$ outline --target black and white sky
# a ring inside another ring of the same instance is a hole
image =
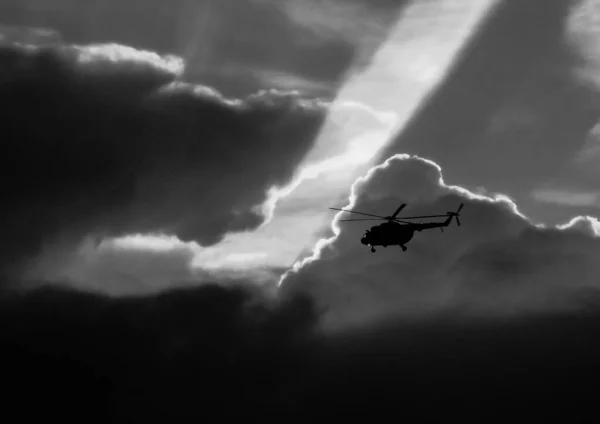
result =
[[[571,423],[588,414],[599,374],[600,277],[600,0],[0,0],[0,83],[2,199],[0,214],[0,355],[7,370],[3,378],[14,412],[24,416],[106,422],[141,422],[221,416],[283,421],[304,420],[317,416],[416,415],[415,421],[455,417],[477,421],[565,415]],[[339,222],[348,216],[327,209],[335,206],[388,216],[402,202],[407,215],[446,213],[464,202],[460,227],[417,233],[406,252],[392,246],[373,254],[358,241],[371,222]]]

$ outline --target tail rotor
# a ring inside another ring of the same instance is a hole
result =
[[[464,205],[462,202],[456,212],[447,212],[447,216],[448,215],[456,218],[457,226],[460,226],[460,219],[459,221],[460,212]]]

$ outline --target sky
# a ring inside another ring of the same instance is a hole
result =
[[[600,310],[600,75],[599,1],[593,0],[172,0],[1,0],[0,5],[0,109],[2,113],[2,208],[0,212],[0,356],[5,364],[10,409],[22,416],[108,422],[146,422],[150,419],[203,418],[214,412],[226,417],[305,421],[321,411],[340,417],[392,413],[429,420],[456,416],[476,420],[566,416],[571,421],[585,418],[598,377]],[[345,222],[349,214],[328,208],[349,208],[386,217],[404,202],[403,216],[444,214],[464,204],[458,225],[416,233],[404,253],[397,245],[370,251],[359,239],[377,221]]]

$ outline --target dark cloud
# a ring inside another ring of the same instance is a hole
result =
[[[50,290],[36,291],[22,297],[4,298],[0,303],[2,330],[0,356],[4,365],[11,368],[10,374],[5,374],[4,384],[19,399],[25,392],[31,416],[62,417],[97,422],[138,422],[152,418],[199,418],[217,413],[222,417],[242,416],[255,417],[266,412],[274,405],[285,405],[287,379],[301,378],[301,361],[310,341],[313,316],[310,302],[299,298],[290,303],[278,304],[249,289],[211,286],[199,290],[174,292],[158,296],[116,301],[75,292]]]
[[[523,211],[537,220],[556,223],[576,214],[592,213],[591,208],[548,208],[546,204],[540,205],[531,195],[531,191],[553,178],[579,154],[586,140],[586,135],[595,124],[600,111],[597,92],[576,76],[585,59],[566,34],[566,25],[571,9],[578,1],[561,1],[525,0],[517,2],[502,2],[465,49],[443,83],[408,126],[404,129],[386,155],[405,152],[429,158],[442,166],[446,176],[455,183],[471,189],[482,186],[493,192],[507,193],[516,199]],[[592,185],[598,189],[596,177]]]
[[[154,53],[116,45],[33,47],[7,45],[0,47],[0,108],[3,117],[2,136],[3,153],[0,162],[3,176],[2,241],[3,261],[9,264],[24,254],[35,254],[43,244],[53,241],[57,236],[106,235],[141,232],[163,232],[206,245],[217,242],[226,232],[247,230],[259,225],[264,218],[257,208],[265,199],[267,188],[290,180],[299,162],[310,148],[324,118],[327,105],[292,94],[274,91],[263,92],[241,100],[227,100],[208,87],[186,84],[179,79],[182,64],[176,57],[162,57]]]
[[[316,298],[328,310],[327,325],[340,326],[351,324],[362,326],[365,322],[399,316],[410,317],[431,315],[439,311],[456,310],[466,314],[501,315],[518,315],[581,308],[582,294],[599,290],[600,268],[596,259],[600,253],[600,222],[592,217],[581,217],[559,228],[535,225],[519,212],[514,203],[504,196],[491,197],[474,194],[458,186],[447,186],[442,177],[441,170],[435,163],[416,157],[398,155],[391,158],[354,184],[353,194],[357,196],[353,208],[368,213],[386,215],[394,211],[401,202],[409,204],[401,215],[408,216],[437,214],[455,210],[464,201],[460,228],[454,223],[442,233],[436,229],[415,234],[405,253],[398,246],[378,247],[375,255],[359,241],[365,229],[380,222],[340,222],[340,234],[319,253],[319,259],[308,263],[283,281],[283,291],[314,293]]]
[[[63,422],[144,422],[160,420],[204,419],[210,417],[262,420],[268,422],[305,422],[313,417],[389,419],[391,413],[413,422],[459,418],[471,422],[504,420],[518,416],[522,419],[566,418],[575,422],[594,412],[594,390],[599,374],[597,359],[600,349],[597,338],[600,323],[597,313],[548,317],[526,320],[465,320],[442,316],[420,321],[398,322],[335,335],[314,332],[318,314],[309,298],[295,298],[285,302],[274,301],[247,289],[208,286],[201,289],[172,292],[161,296],[114,300],[74,292],[47,290],[34,292],[22,297],[3,298],[0,304],[0,359],[3,365],[4,413],[35,420],[59,419]]]
[[[0,5],[0,13],[3,23],[28,27],[43,27],[56,29],[68,42],[84,44],[117,42],[139,48],[184,56],[189,64],[186,75],[188,79],[210,85],[231,96],[243,96],[262,88],[298,89],[318,95],[332,96],[349,66],[365,64],[374,48],[383,40],[406,1],[388,1],[324,2],[297,5],[293,10],[289,10],[288,3],[265,0],[173,0],[167,4],[158,0],[106,0],[102,1],[44,0],[3,0]],[[343,17],[361,21],[353,25],[341,23]],[[359,64],[354,64],[357,53],[361,56]],[[366,50],[362,47],[366,38],[368,45]],[[315,33],[315,19],[319,27]]]

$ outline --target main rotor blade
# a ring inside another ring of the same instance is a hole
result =
[[[351,210],[348,210],[336,208],[329,208],[329,209],[341,211],[352,213],[375,217],[377,218],[386,219],[385,217],[371,214],[359,212]]]
[[[396,217],[400,211],[404,209],[406,206],[405,202],[404,204],[403,202],[391,216],[392,218],[396,218]]]
[[[351,221],[379,221],[383,219],[367,218],[358,218],[356,219],[342,219],[337,222],[344,221],[346,222]]]

